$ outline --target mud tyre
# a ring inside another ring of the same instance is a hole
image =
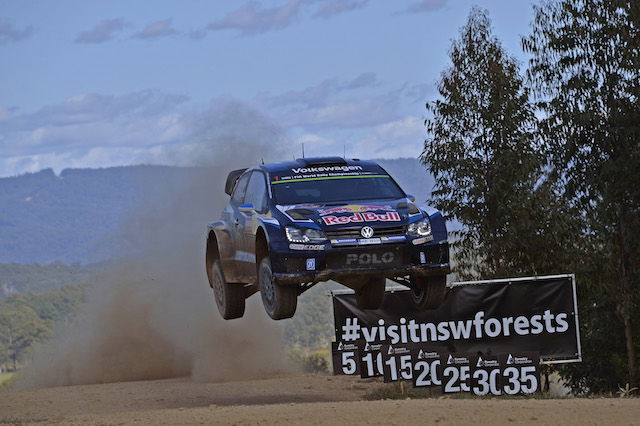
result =
[[[355,292],[358,308],[370,310],[378,309],[381,307],[384,300],[385,290],[385,285],[386,281],[384,277],[374,277],[376,278],[371,278],[361,287]]]
[[[235,284],[226,282],[219,260],[215,260],[210,269],[210,282],[214,292],[214,299],[221,315],[226,320],[238,318],[244,316],[245,306],[245,292],[244,287],[240,284]]]
[[[263,257],[260,262],[258,268],[258,285],[265,310],[270,317],[275,320],[290,318],[295,314],[297,304],[298,290],[296,286],[288,286],[278,285],[273,279],[270,260],[268,257]]]
[[[441,276],[421,277],[413,277],[413,285],[411,289],[411,294],[414,305],[418,310],[428,310],[438,308],[443,302],[447,293],[446,282],[446,275]]]

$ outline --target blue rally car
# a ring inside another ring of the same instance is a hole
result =
[[[208,225],[206,257],[206,271],[221,315],[226,319],[242,317],[245,309],[245,299],[260,290],[266,311],[272,319],[290,318],[295,314],[298,296],[318,282],[333,280],[355,290],[358,306],[364,309],[378,309],[384,300],[386,278],[410,287],[417,309],[430,309],[440,306],[446,292],[446,276],[450,269],[446,225],[441,213],[433,208],[416,206],[414,197],[406,194],[386,171],[375,162],[345,159],[338,157],[300,158],[296,161],[259,165],[251,168],[232,171],[227,178],[225,190],[231,197],[221,219]]]

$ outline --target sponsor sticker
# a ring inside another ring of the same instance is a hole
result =
[[[306,261],[306,269],[309,271],[314,271],[316,268],[316,259],[314,258],[308,258]]]
[[[300,168],[294,168],[290,170],[296,174],[304,174],[324,172],[338,172],[359,171],[363,170],[363,167],[358,165],[350,165],[345,166],[326,166],[322,167]]]
[[[332,214],[351,213],[360,213],[372,211],[396,211],[389,205],[380,206],[374,205],[347,205],[345,206],[338,206],[330,208],[324,209],[319,209],[318,211],[321,216]]]
[[[326,225],[342,225],[352,223],[375,222],[379,221],[382,222],[398,222],[402,219],[397,211],[390,211],[382,214],[371,212],[357,213],[347,216],[337,216],[333,215],[323,216],[322,219]]]
[[[325,247],[324,245],[316,245],[296,244],[293,243],[289,245],[289,248],[293,250],[299,250],[318,251],[322,251],[326,248]]]
[[[380,238],[369,238],[365,239],[359,239],[358,242],[361,245],[376,244],[380,244],[381,242]]]

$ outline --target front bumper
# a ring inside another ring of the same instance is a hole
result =
[[[327,243],[321,251],[317,245],[315,250],[291,250],[288,244],[283,244],[278,247],[271,247],[271,260],[274,280],[279,284],[290,285],[305,283],[313,283],[330,280],[340,281],[341,278],[350,278],[366,276],[382,276],[389,278],[412,276],[422,276],[445,275],[450,272],[449,257],[449,247],[446,241],[432,242],[416,245],[410,239],[402,243],[351,247],[337,247]]]

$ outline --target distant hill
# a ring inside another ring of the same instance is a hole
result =
[[[106,259],[111,251],[109,236],[119,229],[125,213],[136,204],[165,193],[167,188],[180,188],[196,175],[197,168],[143,165],[97,169],[65,169],[58,176],[50,169],[8,178],[0,178],[0,262],[32,263],[37,262],[45,264],[58,261],[65,263],[92,263]],[[380,162],[407,192],[416,196],[419,202],[423,202],[430,194],[434,180],[415,159],[380,160]],[[222,182],[212,190],[223,190]]]

